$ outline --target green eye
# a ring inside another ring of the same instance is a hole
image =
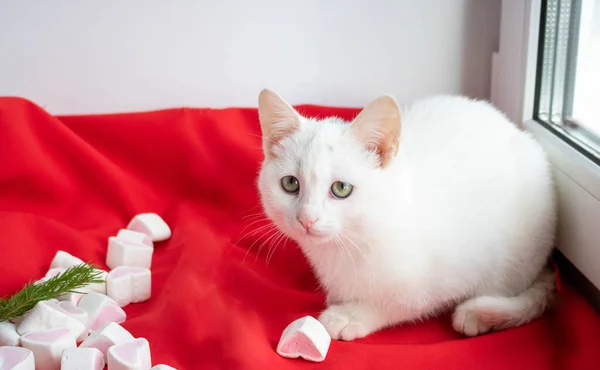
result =
[[[332,183],[331,190],[332,194],[337,198],[341,199],[346,198],[351,194],[353,189],[353,185],[350,184],[345,182],[339,181]]]
[[[285,191],[292,194],[297,193],[299,190],[299,183],[297,179],[293,176],[286,176],[281,179],[281,185],[284,191]]]

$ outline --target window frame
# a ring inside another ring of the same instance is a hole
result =
[[[556,244],[556,249],[586,277],[596,288],[600,289],[600,246],[600,163],[569,136],[547,123],[535,118],[538,58],[541,30],[542,0],[502,0],[502,8],[499,50],[494,54],[492,64],[491,102],[504,112],[514,122],[521,128],[530,133],[539,141],[547,153],[552,166],[556,186],[559,214]]]

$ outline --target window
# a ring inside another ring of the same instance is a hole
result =
[[[595,288],[596,295],[600,289],[600,193],[600,112],[600,86],[600,0],[502,0],[502,11],[499,48],[493,59],[492,90],[492,102],[520,126],[531,133],[544,148],[551,163],[556,187],[559,219],[556,242],[557,249]]]
[[[538,62],[537,67],[536,96],[534,106],[534,118],[544,124],[557,135],[595,163],[600,164],[600,82],[600,0],[544,0],[541,4],[541,11]]]

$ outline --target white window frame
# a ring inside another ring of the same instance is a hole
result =
[[[494,54],[492,62],[491,93],[491,101],[508,115],[510,119],[522,128],[532,133],[545,149],[552,164],[558,197],[559,219],[556,247],[596,288],[600,289],[600,166],[589,159],[538,122],[533,119],[533,112],[538,51],[538,40],[540,28],[541,0],[502,0],[502,8],[499,51]]]

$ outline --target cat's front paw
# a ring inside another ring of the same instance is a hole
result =
[[[351,341],[355,339],[361,338],[371,333],[370,328],[363,322],[352,316],[352,307],[348,305],[334,305],[329,307],[320,315],[319,320],[325,327],[332,339],[337,340]]]

